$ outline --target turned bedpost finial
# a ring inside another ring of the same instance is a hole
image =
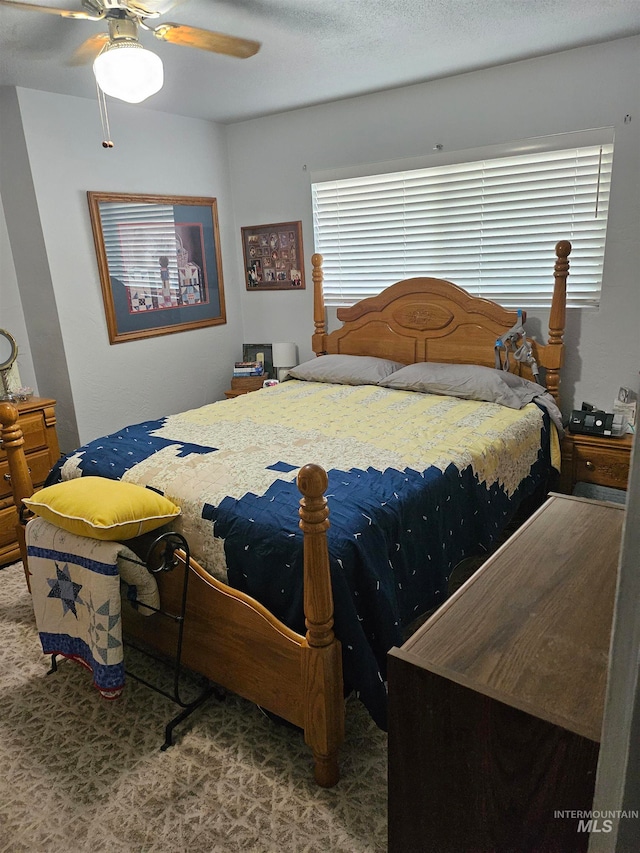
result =
[[[311,258],[312,266],[312,276],[314,287],[314,333],[312,341],[312,346],[315,353],[320,354],[323,348],[323,337],[326,331],[325,318],[325,309],[323,291],[323,273],[322,268],[323,258],[322,254],[314,253]]]
[[[559,404],[559,371],[563,362],[564,345],[563,340],[566,321],[566,289],[570,266],[568,258],[573,248],[569,240],[562,240],[557,243],[555,249],[557,259],[554,266],[554,287],[549,322],[549,333],[548,346],[554,349],[557,353],[553,365],[546,371],[546,384],[549,391]]]
[[[30,497],[34,493],[29,469],[23,449],[25,442],[22,430],[19,423],[19,412],[15,406],[7,402],[0,402],[0,420],[2,443],[3,448],[6,454],[10,480],[15,506],[20,507],[23,499]]]
[[[549,323],[550,337],[549,343],[561,342],[564,332],[566,317],[566,285],[570,266],[568,257],[571,252],[572,246],[569,241],[563,240],[556,243],[556,261],[554,267],[554,289]]]
[[[2,447],[6,454],[8,473],[4,476],[9,478],[15,507],[19,510],[23,507],[23,500],[30,497],[33,493],[33,488],[30,471],[24,451],[25,440],[20,426],[18,409],[9,402],[0,402],[0,435],[2,439]],[[23,565],[28,589],[30,590],[30,580],[26,554],[26,547],[24,535],[24,525],[27,520],[20,511],[20,520],[16,528],[17,538],[23,561]]]
[[[328,485],[328,476],[323,468],[315,464],[307,464],[298,471],[297,484],[303,496],[300,502],[300,526],[304,535],[304,608],[306,631],[306,646],[302,660],[304,681],[307,687],[304,703],[304,722],[305,742],[311,746],[314,756],[314,778],[321,787],[331,787],[339,781],[338,748],[344,737],[344,706],[341,647],[333,632],[333,600],[326,531],[329,527],[327,501],[324,495]]]
[[[297,479],[298,487],[303,496],[300,502],[299,514],[301,519],[299,525],[304,535],[304,600],[305,622],[307,629],[307,641],[311,647],[329,646],[334,641],[333,624],[333,604],[326,533],[329,526],[327,501],[324,494],[328,485],[328,477],[323,468],[314,464],[307,464],[300,469]]]
[[[297,478],[298,487],[305,498],[314,501],[319,501],[322,506],[326,507],[326,500],[323,495],[328,485],[328,477],[325,471],[321,466],[311,463],[300,468]],[[302,500],[300,505],[304,505]]]
[[[567,240],[561,240],[556,245],[556,255],[558,258],[562,258],[566,259],[571,252],[572,248],[571,242]]]
[[[8,402],[0,402],[0,423],[3,427],[3,431],[8,428],[9,428],[18,421],[19,414],[15,406]]]

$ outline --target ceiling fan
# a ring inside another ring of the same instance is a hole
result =
[[[244,59],[254,55],[260,48],[259,42],[168,21],[152,25],[148,21],[166,14],[177,3],[164,0],[81,0],[82,10],[71,10],[15,0],[0,0],[0,5],[41,12],[66,18],[107,22],[107,31],[90,37],[75,52],[72,63],[79,64],[92,61],[97,83],[103,93],[133,103],[138,103],[160,90],[163,84],[163,67],[160,57],[143,47],[138,38],[140,28],[147,31],[162,41]]]

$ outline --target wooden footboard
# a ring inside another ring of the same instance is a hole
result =
[[[314,778],[319,785],[330,788],[339,781],[338,750],[344,736],[344,702],[340,645],[333,632],[333,605],[326,538],[328,509],[323,494],[327,485],[327,474],[319,466],[307,465],[298,474],[298,484],[303,495],[300,504],[300,526],[304,533],[304,568],[306,635],[301,635],[288,628],[255,599],[217,580],[191,558],[181,660],[187,668],[270,711],[301,728],[314,756]],[[126,634],[169,657],[173,657],[176,647],[178,626],[160,615],[142,616],[129,606],[122,614]],[[180,567],[171,572],[157,575],[163,609],[175,614],[180,613],[185,555],[177,552]]]
[[[300,727],[313,753],[315,781],[323,787],[331,787],[339,781],[338,751],[344,736],[344,706],[341,649],[333,631],[333,603],[326,536],[329,524],[326,498],[327,474],[318,465],[306,465],[299,471],[298,484],[303,497],[300,502],[300,526],[304,535],[304,603],[306,635],[297,634],[278,620],[257,601],[210,576],[195,560],[191,559],[181,661],[185,666]],[[24,453],[24,441],[18,422],[18,411],[9,403],[0,403],[0,422],[16,506],[34,492]],[[143,618],[131,608],[125,608],[123,619],[126,632],[165,655],[172,656],[176,650],[177,625],[158,615]],[[163,610],[180,613],[186,558],[183,554],[181,568],[158,576]],[[28,583],[24,527],[19,525],[19,540]]]

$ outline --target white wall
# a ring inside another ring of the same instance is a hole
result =
[[[301,358],[311,357],[310,340],[313,329],[310,260],[313,249],[313,229],[309,182],[310,172],[430,154],[437,143],[447,152],[539,136],[606,126],[615,126],[615,149],[603,294],[600,308],[569,310],[566,339],[568,352],[561,390],[565,413],[584,399],[609,409],[620,384],[638,389],[640,338],[637,329],[640,305],[637,271],[640,267],[638,224],[640,212],[640,38],[630,38],[427,83],[232,125],[228,130],[230,162],[237,232],[241,226],[300,219],[303,223],[307,287],[306,292],[242,293],[242,307],[246,336],[258,340],[296,340]],[[236,262],[241,265],[240,246],[236,246]],[[630,124],[623,123],[626,114],[633,116]],[[546,330],[547,316],[538,317]],[[554,259],[550,246],[550,276]]]
[[[116,147],[103,150],[97,102],[29,90],[17,89],[20,116],[72,390],[81,443],[130,423],[198,406],[222,397],[242,340],[239,289],[234,267],[234,232],[224,129],[214,124],[122,105],[110,107],[111,135]],[[114,345],[109,344],[86,195],[87,190],[209,196],[217,198],[227,315],[227,324]],[[11,243],[14,257],[29,250],[17,238]],[[58,419],[63,422],[66,412],[58,408]],[[13,212],[6,210],[7,222]]]
[[[6,329],[14,338],[18,346],[17,366],[21,384],[33,388],[36,393],[38,391],[25,322],[14,263],[10,247],[3,205],[0,203],[0,328]]]
[[[57,400],[58,418],[58,435],[62,447],[77,446],[79,439],[73,403],[73,397],[48,258],[28,156],[17,94],[14,88],[4,87],[0,92],[0,143],[2,154],[0,161],[0,184],[11,251],[37,384],[43,395]]]

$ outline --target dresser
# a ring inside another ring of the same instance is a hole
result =
[[[15,404],[19,412],[19,424],[24,437],[26,457],[34,487],[38,489],[42,485],[51,468],[58,460],[60,455],[56,429],[55,400],[35,397],[26,402]],[[18,523],[18,515],[13,501],[9,471],[5,453],[0,444],[0,566],[21,559],[16,536],[16,527]]]
[[[591,809],[604,708],[610,638],[624,511],[622,505],[554,494],[404,645],[389,652],[389,853],[421,853],[425,850],[507,853],[569,853],[588,850],[588,830],[574,815]]]

